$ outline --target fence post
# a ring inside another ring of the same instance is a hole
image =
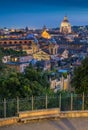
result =
[[[4,118],[6,118],[6,99],[4,97]]]
[[[59,107],[61,111],[61,94],[60,92],[59,99]]]
[[[32,94],[32,111],[34,108],[34,98]]]
[[[82,100],[82,110],[84,110],[84,100],[85,96],[84,98],[84,93],[83,91]]]
[[[17,115],[19,112],[19,97],[17,97]]]
[[[71,111],[73,108],[73,94],[71,92]]]
[[[46,104],[46,110],[47,108],[48,100],[47,93],[46,95],[46,102],[45,106]]]

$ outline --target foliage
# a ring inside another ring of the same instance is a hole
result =
[[[64,78],[67,78],[67,72],[65,72],[62,74]]]
[[[11,49],[5,50],[1,47],[0,48],[0,98],[16,98],[17,96],[20,97],[28,97],[33,96],[31,95],[38,96],[45,95],[46,93],[49,94],[53,93],[50,89],[50,87],[48,73],[47,71],[44,71],[40,68],[39,63],[37,69],[31,65],[28,65],[30,66],[26,68],[24,73],[17,72],[15,69],[12,69],[5,66],[4,68],[4,64],[2,62],[2,57],[5,55],[10,55],[15,56],[19,55],[18,56],[26,54],[24,52],[20,51],[19,52]]]
[[[3,51],[4,55],[8,55],[17,56],[23,56],[27,55],[26,52],[21,50],[17,51],[10,48],[11,49],[3,49]]]
[[[3,70],[5,66],[2,62],[2,57],[4,56],[3,49],[0,45],[0,71],[2,71]]]
[[[82,61],[82,62],[81,66],[80,66],[76,68],[75,67],[74,74],[71,84],[72,82],[72,85],[75,89],[77,93],[83,93],[83,91],[86,95],[88,92],[88,57],[86,58]]]
[[[33,95],[36,96],[45,95],[46,91],[50,91],[48,90],[49,88],[49,84],[48,80],[47,73],[42,73],[41,71],[37,71],[36,69],[31,66],[30,66],[25,69],[25,73],[20,73],[15,71],[15,70],[7,68],[2,71],[0,77],[0,97],[5,98],[5,97],[14,98],[18,96],[23,98],[24,97],[28,97]]]
[[[48,89],[49,87],[48,77],[46,72],[43,72],[39,70],[39,71],[34,68],[31,66],[30,68],[30,66],[26,68],[24,76],[28,79],[29,79],[31,84],[31,88],[33,95],[37,95],[35,96],[43,94],[44,91],[45,93],[44,89]]]

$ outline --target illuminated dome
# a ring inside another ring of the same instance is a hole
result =
[[[44,30],[41,35],[42,37],[46,39],[50,39],[51,37],[51,35],[45,30]]]
[[[69,22],[67,17],[65,15],[64,19],[61,24],[60,28],[60,32],[63,33],[71,33],[71,26]]]
[[[48,32],[48,30],[44,24],[44,26],[42,30],[41,37],[45,39],[51,39],[51,36]]]

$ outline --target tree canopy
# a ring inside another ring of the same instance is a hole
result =
[[[30,65],[26,68],[24,73],[17,72],[15,69],[8,68],[6,65],[4,68],[4,65],[6,64],[2,63],[2,57],[5,55],[11,54],[14,55],[19,55],[20,52],[23,56],[24,53],[20,51],[19,53],[10,49],[8,50],[4,50],[1,46],[0,48],[0,97],[3,98],[14,98],[18,96],[21,97],[26,97],[34,95],[35,96],[39,96],[45,94],[50,91],[49,86],[50,85],[48,79],[47,73],[42,71],[41,69],[36,69],[31,65]]]
[[[88,57],[86,57],[82,62],[81,66],[75,68],[74,73],[74,75],[72,79],[72,83],[71,81],[73,87],[74,87],[76,92],[78,93],[82,93],[85,92],[83,93],[88,94]]]
[[[48,78],[46,73],[42,73],[42,70],[41,72],[36,70],[35,68],[29,66],[29,67],[26,68],[24,73],[20,73],[15,71],[15,70],[7,68],[3,71],[1,72],[0,79],[0,97],[7,98],[7,97],[10,98],[14,98],[18,96],[23,98],[24,97],[32,96],[32,95],[36,96],[45,95],[46,93],[47,91],[48,93],[49,87],[49,83]]]

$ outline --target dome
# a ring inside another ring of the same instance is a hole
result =
[[[38,41],[36,37],[35,38],[34,34],[28,34],[26,37],[26,39],[31,40],[35,41],[34,42],[34,43],[38,43]]]
[[[61,26],[71,26],[69,22],[67,17],[65,15],[63,22],[62,20]]]
[[[35,34],[28,34],[26,37],[26,38],[31,40],[35,38],[34,35]]]
[[[69,22],[64,22],[64,20],[61,24],[61,26],[68,26],[66,27],[71,26]]]
[[[51,37],[51,35],[45,30],[44,30],[41,35],[42,37],[46,39],[50,39]]]
[[[71,33],[71,26],[69,22],[67,17],[65,16],[63,21],[61,22],[60,31],[62,33]]]

